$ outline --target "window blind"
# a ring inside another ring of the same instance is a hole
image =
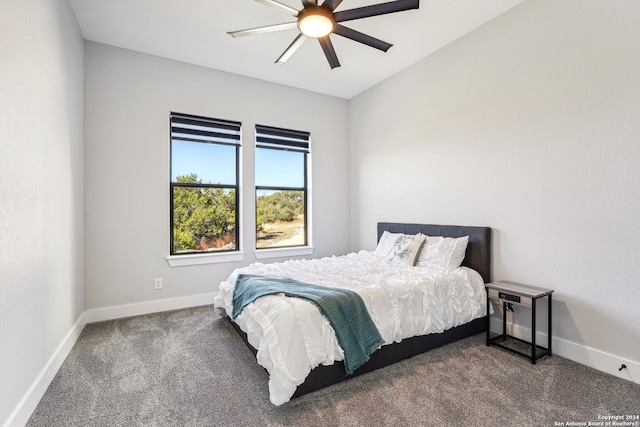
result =
[[[209,143],[219,143],[240,146],[240,132],[241,124],[240,122],[176,113],[171,113],[171,139],[176,140]]]
[[[261,125],[256,125],[256,147],[261,148],[282,149],[280,150],[296,151],[308,153],[310,149],[309,145],[310,133],[308,132],[285,129]]]

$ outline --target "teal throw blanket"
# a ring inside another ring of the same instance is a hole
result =
[[[335,331],[338,342],[343,350],[345,357],[345,371],[349,374],[367,361],[372,353],[381,346],[384,342],[369,314],[361,297],[356,293],[349,290],[315,285],[300,282],[293,279],[240,274],[236,281],[233,296],[232,320],[236,318],[248,304],[263,296],[275,294],[283,294],[287,296],[302,298],[313,302],[327,319]]]

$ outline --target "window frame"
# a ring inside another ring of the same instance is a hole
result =
[[[170,140],[169,167],[169,208],[170,212],[169,231],[169,258],[184,257],[184,256],[199,257],[221,254],[241,253],[241,200],[240,187],[241,143],[242,139],[241,130],[241,122],[194,115],[181,113],[171,112],[169,122],[170,130],[169,134]],[[235,248],[223,250],[207,250],[175,251],[174,238],[174,192],[176,188],[222,189],[227,190],[232,188],[235,192],[235,227],[234,232]],[[184,183],[173,182],[173,140],[229,146],[235,147],[235,184]],[[212,129],[205,131],[195,130],[187,131],[173,124],[187,124],[199,126],[207,126]],[[190,134],[194,138],[174,137],[174,131],[178,129],[182,129],[182,133]],[[222,129],[233,131],[229,134],[215,132]]]
[[[256,176],[254,182],[255,190],[254,199],[255,203],[254,216],[256,223],[254,245],[255,253],[271,251],[281,251],[286,253],[290,250],[296,250],[302,248],[309,247],[309,164],[311,152],[311,147],[310,132],[287,129],[257,124],[255,126],[255,139],[254,154],[257,158],[257,149],[267,149],[303,153],[303,187],[258,185]],[[304,236],[304,240],[302,244],[279,246],[271,246],[258,248],[257,219],[258,213],[258,191],[265,191],[263,190],[284,191],[299,191],[303,193],[304,215],[303,228]],[[254,165],[254,172],[257,167],[257,161]]]

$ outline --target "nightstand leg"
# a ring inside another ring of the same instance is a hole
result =
[[[507,303],[505,302],[503,302],[503,328],[502,335],[503,339],[506,339],[506,335],[507,315]]]
[[[531,341],[532,349],[532,353],[531,360],[532,364],[536,364],[536,298],[532,299],[532,327],[531,325],[532,335]]]
[[[489,346],[490,344],[490,303],[489,292],[487,288],[486,305],[486,345]]]
[[[552,354],[552,297],[551,293],[549,293],[548,298],[548,355],[551,356]]]

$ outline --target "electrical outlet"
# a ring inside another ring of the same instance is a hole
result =
[[[158,290],[163,288],[163,283],[162,278],[155,278],[154,287],[154,289]]]

